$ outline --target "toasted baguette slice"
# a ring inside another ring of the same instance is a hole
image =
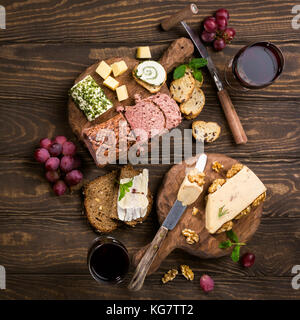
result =
[[[136,220],[130,221],[125,221],[123,222],[132,227],[136,226],[139,223],[141,223],[147,218],[151,211],[153,202],[151,193],[149,187],[147,197],[149,202],[146,214],[143,218],[140,218]],[[130,165],[125,165],[121,170],[120,174],[119,179],[130,178],[132,178],[138,175],[143,171],[141,170],[136,170]],[[117,220],[119,219],[118,216],[117,206],[118,196],[118,188],[115,193],[111,212],[110,217]]]
[[[133,77],[138,84],[139,84],[146,89],[151,93],[156,93],[160,91],[161,87],[165,84],[166,80],[159,86],[157,86],[151,85],[143,81],[136,77],[136,70],[138,66],[139,65],[136,65],[132,72]],[[167,77],[167,73],[165,78],[166,79]]]
[[[171,96],[174,100],[180,103],[183,103],[190,99],[192,95],[195,85],[195,80],[193,76],[190,68],[187,68],[185,73],[184,76],[171,82],[170,86],[170,90]]]
[[[190,99],[180,105],[180,111],[182,112],[186,119],[193,119],[197,117],[201,112],[205,104],[205,96],[201,88],[202,83],[196,80],[195,81],[195,86]]]
[[[215,141],[219,136],[221,131],[221,127],[215,122],[195,121],[194,121],[192,125],[192,133],[195,139],[200,141],[204,141],[209,143]]]
[[[113,231],[119,226],[119,222],[110,218],[110,214],[112,205],[118,186],[116,183],[119,174],[118,171],[113,171],[110,173],[99,177],[85,185],[83,190],[84,198],[85,196],[84,202],[85,212],[87,216],[89,223],[97,230],[101,232],[107,233]]]

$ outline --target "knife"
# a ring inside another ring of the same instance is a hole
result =
[[[183,205],[181,201],[176,200],[173,205],[167,216],[162,224],[144,255],[140,261],[136,269],[132,279],[127,288],[133,291],[137,291],[141,289],[143,285],[146,276],[150,267],[156,256],[158,251],[167,235],[168,231],[173,230],[176,225],[185,211],[187,207]],[[201,154],[195,166],[199,172],[203,172],[205,168],[207,160],[207,156],[205,154]]]
[[[188,34],[201,56],[207,60],[207,67],[216,85],[218,92],[218,97],[220,101],[222,107],[232,133],[236,144],[245,144],[247,141],[247,137],[235,109],[230,97],[226,89],[224,89],[223,84],[218,74],[218,72],[206,48],[201,41],[198,34],[193,31],[186,23],[183,19],[189,18],[193,14],[197,14],[199,11],[196,5],[192,3],[184,8],[173,15],[162,21],[161,25],[163,30],[167,31],[180,22]]]

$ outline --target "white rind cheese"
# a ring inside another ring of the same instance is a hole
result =
[[[117,207],[118,215],[119,220],[127,222],[139,219],[145,217],[149,203],[147,196],[148,192],[148,188],[149,174],[147,169],[143,169],[142,173],[134,177],[132,185],[129,189],[129,192],[126,192],[125,196],[117,203]],[[128,182],[132,179],[128,178],[120,179],[120,185]],[[118,193],[118,199],[120,194],[120,189]]]
[[[205,213],[206,215],[206,227],[209,233],[213,234],[225,223],[235,218],[240,212],[246,208],[259,196],[266,191],[266,188],[261,181],[248,167],[244,166],[242,170],[226,181],[227,182],[215,192],[208,195]]]

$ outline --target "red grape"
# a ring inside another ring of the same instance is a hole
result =
[[[71,156],[63,156],[61,159],[60,163],[60,167],[62,171],[67,172],[71,171],[73,168],[74,158]]]
[[[214,283],[213,279],[209,276],[207,275],[203,275],[200,279],[200,286],[203,290],[204,292],[208,292],[213,290],[214,288]]]
[[[221,38],[219,39],[214,40],[213,44],[214,48],[216,51],[220,51],[224,49],[226,46],[225,40]]]
[[[231,41],[234,37],[236,33],[235,29],[231,28],[227,28],[224,32],[223,35],[223,39],[224,37],[225,41]]]
[[[214,32],[208,32],[205,30],[204,30],[201,35],[202,40],[205,42],[211,42],[215,39],[216,35],[216,33]]]
[[[60,155],[62,151],[62,147],[61,144],[57,143],[53,143],[49,148],[49,151],[52,156],[56,157]]]
[[[43,163],[47,161],[50,157],[50,155],[47,149],[43,148],[40,148],[36,150],[34,156],[36,161],[41,162],[39,163]]]
[[[245,253],[242,257],[241,261],[243,266],[246,267],[250,267],[254,264],[255,260],[255,255],[251,253],[247,252],[249,253]]]
[[[66,182],[69,186],[73,186],[78,184],[82,179],[83,178],[83,174],[78,170],[72,170],[72,171],[66,174],[65,179]]]
[[[73,160],[73,165],[72,169],[76,169],[81,167],[81,158],[80,160],[79,156],[75,155],[73,158],[74,162]]]
[[[216,19],[216,23],[219,30],[224,31],[226,29],[227,25],[227,19],[223,17],[219,17]]]
[[[76,147],[74,143],[68,141],[64,143],[62,148],[62,152],[64,155],[68,155],[72,156],[75,155],[76,151]]]
[[[56,195],[60,196],[64,194],[66,192],[67,188],[67,187],[64,181],[60,180],[58,180],[53,186],[53,191],[54,191]]]
[[[60,164],[60,162],[59,158],[55,157],[51,157],[46,161],[45,166],[46,170],[50,170],[53,171],[57,170]]]
[[[216,18],[223,17],[227,20],[229,20],[229,14],[228,10],[227,10],[223,8],[219,9],[218,9],[215,14],[215,16]]]
[[[59,180],[60,178],[60,176],[58,172],[56,171],[47,171],[45,175],[47,180],[52,183],[53,183]]]
[[[67,141],[67,138],[64,136],[56,136],[53,141],[53,143],[58,143],[62,145]]]
[[[217,26],[216,19],[213,17],[209,17],[205,19],[204,24],[204,29],[208,32],[216,32],[217,28]]]
[[[52,141],[48,138],[44,138],[40,140],[40,147],[43,148],[48,149],[52,143]]]

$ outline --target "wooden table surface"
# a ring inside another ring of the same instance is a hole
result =
[[[293,2],[248,0],[232,1],[196,1],[201,13],[189,21],[192,27],[198,28],[202,19],[221,7],[226,7],[231,13],[230,25],[237,30],[237,36],[232,45],[219,53],[212,52],[212,58],[221,72],[228,60],[241,46],[259,40],[269,40],[280,46],[286,58],[286,65],[282,77],[270,88],[246,93],[235,93],[231,95],[249,139],[247,145],[238,146],[234,144],[217,99],[214,86],[206,71],[204,87],[207,104],[198,119],[218,122],[222,127],[221,138],[205,148],[206,152],[224,153],[241,161],[255,171],[269,189],[261,225],[246,249],[255,253],[257,262],[251,269],[244,269],[227,257],[213,260],[199,260],[181,251],[175,251],[166,259],[158,271],[146,279],[143,290],[133,293],[125,289],[133,270],[123,284],[116,286],[99,285],[89,275],[86,264],[87,249],[97,234],[91,229],[82,213],[82,200],[79,192],[59,197],[55,196],[45,179],[42,166],[34,161],[33,154],[40,138],[64,135],[76,141],[68,125],[66,111],[68,90],[79,73],[99,59],[128,54],[133,56],[138,45],[151,45],[156,59],[174,39],[186,35],[180,25],[168,33],[159,30],[159,21],[188,3],[182,0],[133,0],[129,1],[99,0],[58,0],[20,1],[2,0],[1,4],[6,8],[7,21],[6,30],[0,30],[0,256],[0,264],[6,268],[6,290],[0,290],[0,299],[300,299],[300,292],[291,287],[291,268],[300,263],[300,111],[300,30],[293,30],[291,24]],[[134,229],[124,227],[111,233],[125,244],[131,254],[150,241],[158,228],[155,210],[147,221]],[[179,276],[172,282],[162,285],[160,280],[164,272],[181,264],[188,264],[195,272],[195,280],[190,282]],[[89,180],[110,171],[114,166],[98,169],[84,147],[80,145],[79,151],[84,160],[84,179]],[[171,165],[149,165],[152,191],[156,193],[164,175]],[[207,296],[199,289],[199,278],[205,272],[215,279],[215,290]],[[191,121],[185,120],[180,128],[191,128]]]

